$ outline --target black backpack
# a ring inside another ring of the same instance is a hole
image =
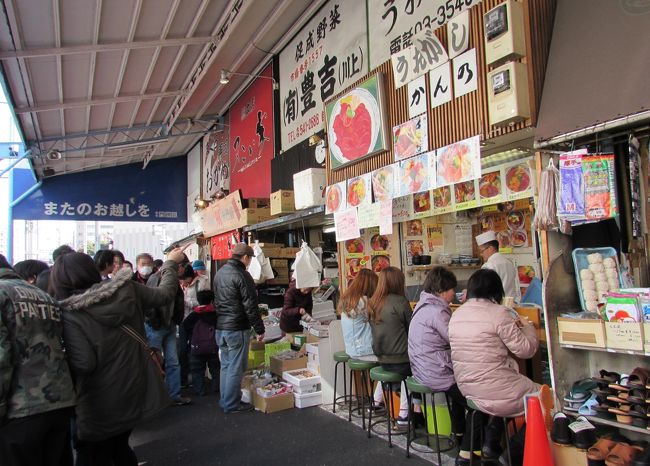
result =
[[[191,354],[196,355],[214,355],[218,354],[218,350],[215,338],[215,326],[208,323],[204,320],[199,318],[193,329],[190,344]]]

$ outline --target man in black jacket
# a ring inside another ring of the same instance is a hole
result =
[[[238,243],[233,250],[232,257],[217,273],[213,283],[217,313],[216,339],[221,352],[220,397],[220,405],[225,412],[238,412],[249,411],[254,408],[248,403],[241,403],[241,381],[247,364],[250,335],[250,328],[253,327],[258,336],[258,340],[262,341],[264,337],[264,325],[259,313],[257,292],[252,278],[246,270],[254,255],[253,249],[244,243]]]

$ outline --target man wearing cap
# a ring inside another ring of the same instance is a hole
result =
[[[521,298],[520,287],[517,270],[513,263],[508,259],[499,253],[499,244],[496,235],[494,231],[488,231],[475,237],[481,257],[484,262],[482,268],[494,270],[498,274],[501,279],[505,294],[505,297],[512,297],[517,304]]]
[[[253,279],[246,270],[254,255],[253,249],[244,243],[238,243],[232,251],[232,256],[216,275],[213,284],[217,316],[216,338],[221,354],[220,389],[220,405],[224,412],[231,413],[249,411],[254,408],[251,404],[241,402],[241,383],[247,363],[251,326],[258,335],[258,340],[263,341],[265,328],[259,312],[257,293]]]

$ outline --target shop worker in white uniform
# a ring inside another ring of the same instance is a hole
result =
[[[511,261],[499,253],[499,244],[494,231],[488,231],[475,237],[482,258],[484,262],[482,268],[494,270],[498,274],[501,279],[505,294],[505,297],[512,297],[517,304],[521,299],[520,286],[517,269]]]

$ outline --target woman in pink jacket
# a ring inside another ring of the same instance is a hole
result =
[[[496,272],[488,269],[483,269],[476,272],[470,277],[466,303],[453,313],[449,326],[449,333],[453,370],[459,389],[468,400],[472,400],[485,415],[500,417],[514,417],[524,414],[523,396],[539,391],[540,386],[518,372],[518,365],[513,356],[524,359],[531,358],[538,349],[538,341],[536,331],[532,324],[522,321],[517,315],[499,303],[503,300],[504,292],[501,280]],[[499,419],[493,419],[489,424],[483,449],[483,455],[489,457],[499,456],[501,449],[499,445],[503,424]]]

